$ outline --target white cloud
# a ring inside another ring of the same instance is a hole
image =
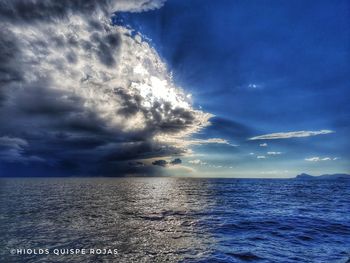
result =
[[[334,161],[340,159],[337,157],[333,157],[335,158],[329,157],[311,157],[309,158],[305,158],[305,161],[313,162],[328,161],[332,161],[332,160]]]
[[[209,139],[200,139],[190,140],[191,143],[195,145],[196,144],[223,144],[228,145],[234,147],[238,147],[239,145],[232,144],[228,141],[224,139],[218,138],[211,138]]]
[[[238,145],[231,144],[230,142],[224,139],[219,138],[201,139],[189,139],[185,137],[187,136],[173,136],[163,135],[161,134],[157,136],[156,135],[155,140],[159,140],[160,142],[164,142],[178,147],[183,148],[191,146],[209,144],[221,144],[230,146],[234,147],[238,147]]]
[[[263,143],[258,145],[261,147],[267,147],[269,145],[267,143]]]
[[[118,0],[114,0],[116,1],[112,1],[110,9],[114,11],[131,12],[141,12],[156,9],[158,9],[162,7],[166,1],[167,0]]]
[[[266,156],[260,156],[262,155],[258,156],[257,155],[257,159],[266,159]]]
[[[268,155],[278,155],[282,154],[282,152],[267,152]]]
[[[250,153],[248,154],[250,155],[254,155],[256,154],[252,152]]]
[[[206,165],[207,163],[202,161],[198,159],[194,160],[189,160],[188,163],[198,165]]]
[[[297,138],[302,137],[306,137],[333,133],[336,131],[328,130],[322,130],[318,131],[304,131],[286,132],[274,133],[262,135],[250,138],[248,139],[251,140],[265,140],[280,139]]]
[[[257,86],[259,85],[252,83],[248,85],[248,88],[253,89],[255,89],[259,87]]]

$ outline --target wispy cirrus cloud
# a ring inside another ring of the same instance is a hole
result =
[[[272,152],[267,152],[268,155],[278,155],[282,154],[282,152],[278,152],[270,151]]]
[[[188,163],[196,165],[206,165],[207,163],[202,161],[198,159],[194,159],[196,160],[189,160]]]
[[[319,135],[323,135],[328,134],[335,133],[335,131],[329,130],[320,130],[318,131],[301,131],[287,132],[283,132],[267,134],[253,137],[252,137],[247,140],[266,140],[281,139],[298,138],[303,137],[307,137]]]
[[[190,139],[177,136],[172,136],[172,137],[165,135],[165,136],[163,134],[156,136],[155,139],[164,142],[166,142],[172,145],[176,145],[177,147],[184,148],[191,146],[201,145],[212,144],[221,144],[230,146],[234,147],[238,147],[239,145],[232,144],[227,140],[220,138],[199,139]]]
[[[305,161],[313,162],[328,161],[334,161],[339,159],[339,157],[320,157],[316,156],[316,157],[305,158]]]

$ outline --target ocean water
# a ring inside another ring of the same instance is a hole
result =
[[[22,179],[0,179],[0,262],[197,262],[314,262],[318,263],[349,262],[350,254],[350,182],[342,181],[255,180],[225,179],[136,178],[40,178]],[[90,252],[84,254],[64,252],[66,249],[85,249]],[[38,254],[38,249],[47,249],[48,254]],[[117,250],[116,254],[107,253],[108,249]],[[33,255],[28,249],[37,250],[37,255]],[[53,253],[54,249],[61,251],[59,256]],[[13,248],[18,252],[12,255]],[[24,254],[17,249],[29,252]]]

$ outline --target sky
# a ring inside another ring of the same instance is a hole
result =
[[[0,176],[157,176],[287,178],[304,172],[316,175],[331,173],[350,173],[350,78],[350,3],[345,0],[296,1],[192,0],[124,0],[80,1],[0,0]]]

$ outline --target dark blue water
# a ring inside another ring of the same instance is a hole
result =
[[[340,181],[253,180],[221,179],[134,178],[112,179],[70,178],[72,179],[0,179],[0,262],[255,262],[315,262],[319,263],[348,262],[350,255],[350,182]],[[116,249],[119,254],[113,255],[80,254],[58,255],[51,254],[54,249],[74,249]],[[11,249],[48,249],[50,253],[42,255],[11,255]]]

